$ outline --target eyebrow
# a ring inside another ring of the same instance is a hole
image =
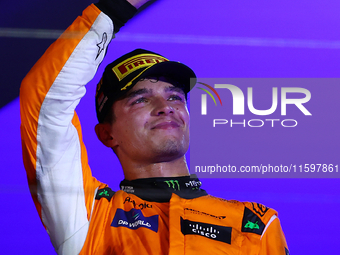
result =
[[[137,90],[127,93],[129,94],[125,97],[129,99],[139,95],[146,94],[152,94],[153,90],[151,89],[142,88]],[[169,86],[164,89],[165,92],[177,92],[182,94],[185,95],[184,91],[181,88],[173,86]]]
[[[185,95],[185,92],[180,87],[170,86],[165,88],[165,92],[172,92],[172,91],[180,93],[184,95]]]
[[[152,93],[152,89],[141,88],[143,89],[139,89],[135,91],[130,92],[126,97],[126,98],[130,98],[129,99],[142,94],[150,94]]]

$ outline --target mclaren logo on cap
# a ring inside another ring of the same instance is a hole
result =
[[[161,62],[169,61],[169,60],[161,56],[153,54],[140,54],[135,56],[134,56],[125,60],[112,68],[113,71],[116,75],[120,82],[124,77],[125,77],[131,73],[141,68],[148,67]]]

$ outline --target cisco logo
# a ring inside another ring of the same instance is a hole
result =
[[[211,224],[199,222],[196,222],[188,220],[181,218],[181,231],[183,235],[196,235],[200,236],[214,240],[219,241],[230,244],[231,242],[231,236],[232,228],[228,227]]]
[[[212,226],[207,228],[203,227],[197,223],[195,224],[193,224],[189,223],[189,227],[192,228],[192,232],[196,234],[198,234],[215,239],[220,232],[214,228]]]

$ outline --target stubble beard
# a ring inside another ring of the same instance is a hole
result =
[[[185,146],[185,142],[182,140],[178,140],[174,138],[170,139],[168,139],[155,148],[154,153],[155,151],[156,158],[155,156],[156,161],[161,162],[171,161],[180,158],[184,156],[188,148]]]

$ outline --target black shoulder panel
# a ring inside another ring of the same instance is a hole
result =
[[[100,200],[102,198],[106,198],[109,202],[115,193],[114,191],[113,191],[108,187],[105,188],[101,189],[98,190],[95,198],[96,200]]]
[[[244,209],[244,213],[242,221],[242,226],[241,231],[244,232],[254,233],[260,235],[262,235],[263,231],[264,231],[265,225],[259,217],[253,212],[248,208],[246,206]]]

